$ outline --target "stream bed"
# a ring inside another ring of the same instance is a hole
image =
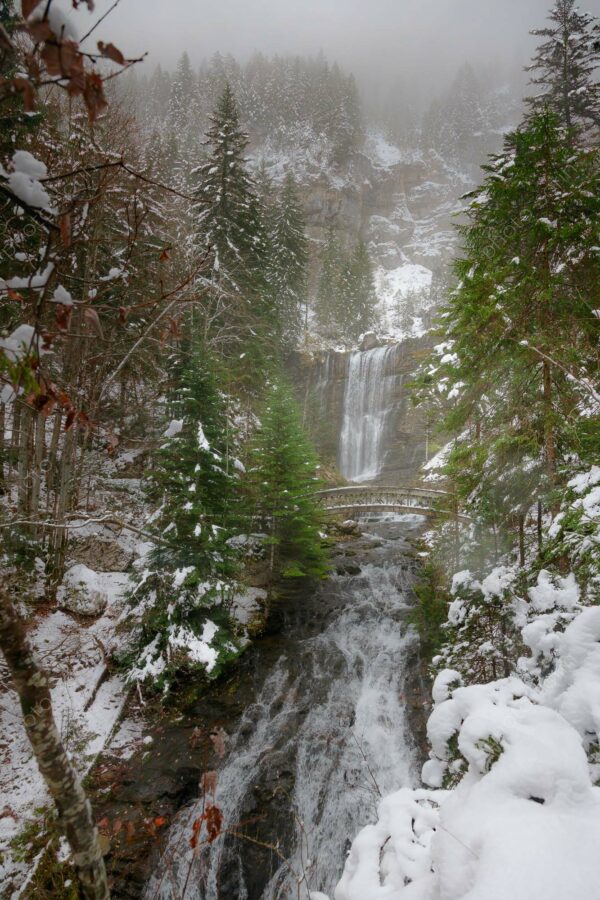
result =
[[[130,762],[104,807],[109,823],[132,807],[138,811],[137,825],[120,828],[117,839],[111,839],[109,862],[114,897],[143,897],[147,900],[308,900],[310,890],[333,894],[351,841],[362,826],[373,820],[380,796],[416,783],[422,747],[426,689],[415,633],[408,624],[416,565],[411,543],[423,524],[418,516],[397,516],[361,522],[361,533],[339,543],[332,558],[335,574],[285,615],[281,633],[260,640],[245,656],[235,675],[165,723],[157,724],[151,751]],[[207,844],[206,824],[196,825],[198,846],[193,850],[194,827],[209,804],[218,807],[224,832]]]

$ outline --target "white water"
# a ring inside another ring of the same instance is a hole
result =
[[[338,466],[341,473],[348,481],[361,482],[375,479],[383,468],[385,456],[384,440],[389,413],[392,409],[396,376],[385,374],[390,359],[396,352],[396,346],[387,346],[365,351],[356,351],[350,354],[348,362],[348,374],[344,399],[343,420],[339,443]]]
[[[405,717],[404,687],[407,651],[414,638],[405,622],[412,577],[400,564],[402,551],[396,542],[403,528],[382,540],[381,559],[364,567],[359,576],[334,576],[321,589],[331,612],[321,632],[296,640],[285,639],[285,650],[266,679],[255,703],[246,708],[219,775],[216,800],[227,827],[241,821],[255,802],[253,789],[267,771],[275,783],[282,769],[293,772],[292,793],[285,801],[290,814],[285,817],[295,836],[295,847],[286,849],[287,864],[280,863],[273,853],[272,876],[260,899],[308,898],[309,890],[331,893],[340,877],[349,841],[373,818],[378,798],[414,781],[414,760]],[[206,852],[194,858],[189,843],[192,823],[201,813],[201,801],[192,809],[183,810],[173,826],[161,864],[147,888],[146,898],[178,899],[187,880],[185,900],[259,900],[258,894],[248,892],[243,873],[243,849],[236,844],[228,851],[237,871],[235,889],[221,887],[222,837]]]

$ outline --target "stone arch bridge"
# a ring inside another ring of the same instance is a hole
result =
[[[348,517],[358,514],[389,512],[402,514],[412,513],[429,517],[453,512],[453,499],[450,493],[417,487],[386,486],[370,483],[363,485],[357,484],[320,491],[316,495],[325,511],[332,515],[344,515]],[[458,518],[467,520],[463,515]]]

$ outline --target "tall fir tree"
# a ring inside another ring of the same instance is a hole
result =
[[[537,96],[526,98],[533,112],[541,112],[545,107],[556,113],[565,127],[569,129],[584,124],[600,127],[600,85],[597,79],[597,73],[600,62],[600,28],[596,18],[579,10],[575,0],[557,0],[549,15],[550,26],[534,30],[530,34],[545,39],[527,70],[534,73],[530,83],[543,89]]]
[[[315,495],[319,485],[317,474],[317,457],[302,426],[300,412],[290,389],[285,383],[278,381],[271,385],[261,419],[261,425],[251,447],[249,473],[250,496],[252,513],[268,536],[271,569],[275,575],[285,580],[323,577],[327,570],[327,560],[320,533],[320,514]]]
[[[151,524],[157,540],[146,569],[132,593],[133,615],[138,621],[138,641],[130,662],[132,679],[148,682],[150,687],[168,690],[179,671],[198,669],[212,676],[237,652],[232,638],[226,603],[236,569],[235,557],[226,540],[232,535],[240,465],[230,454],[227,417],[224,398],[212,362],[204,349],[192,341],[186,341],[172,361],[173,388],[169,403],[171,421],[164,435],[165,441],[157,452],[147,482],[147,496],[157,508]]]
[[[432,368],[438,397],[443,392],[452,402],[444,423],[446,430],[463,435],[455,441],[450,468],[462,495],[477,501],[480,513],[487,511],[496,522],[525,509],[536,499],[545,498],[558,482],[561,467],[574,452],[591,460],[598,451],[598,415],[576,416],[576,409],[591,408],[598,376],[598,348],[600,325],[593,311],[599,304],[600,185],[597,152],[572,147],[556,116],[548,113],[533,117],[507,139],[505,152],[491,161],[483,186],[472,194],[467,224],[461,227],[464,249],[455,269],[460,282],[441,318],[448,338]],[[596,441],[588,436],[596,428]]]
[[[303,314],[306,302],[306,282],[308,258],[308,243],[305,231],[305,219],[295,183],[292,176],[288,173],[275,209],[272,231],[272,281],[278,315],[282,345],[284,350],[293,348],[297,342],[301,331]]]
[[[337,289],[338,307],[337,321],[343,338],[352,342],[356,341],[362,334],[376,326],[376,309],[377,299],[373,277],[373,271],[369,252],[363,240],[359,239],[353,251],[346,261],[342,268]]]
[[[208,157],[197,171],[198,187],[196,193],[198,243],[208,256],[213,290],[223,311],[218,320],[220,327],[228,332],[234,327],[253,337],[256,349],[260,344],[260,337],[272,336],[272,293],[266,280],[268,251],[262,206],[247,168],[245,156],[248,140],[240,125],[238,107],[228,82],[213,113],[207,139]]]

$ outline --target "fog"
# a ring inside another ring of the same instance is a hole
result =
[[[284,54],[315,54],[321,49],[327,57],[355,73],[363,85],[387,85],[402,82],[419,94],[440,91],[462,62],[468,61],[477,66],[499,66],[515,69],[529,59],[534,43],[527,33],[531,27],[542,25],[553,0],[303,0],[299,2],[288,0],[122,0],[95,35],[114,40],[128,56],[149,52],[148,65],[159,63],[171,67],[185,49],[195,64],[217,52],[230,53],[243,62],[255,51]],[[600,16],[600,0],[583,0],[582,7]],[[107,10],[114,0],[96,2],[96,15]]]

